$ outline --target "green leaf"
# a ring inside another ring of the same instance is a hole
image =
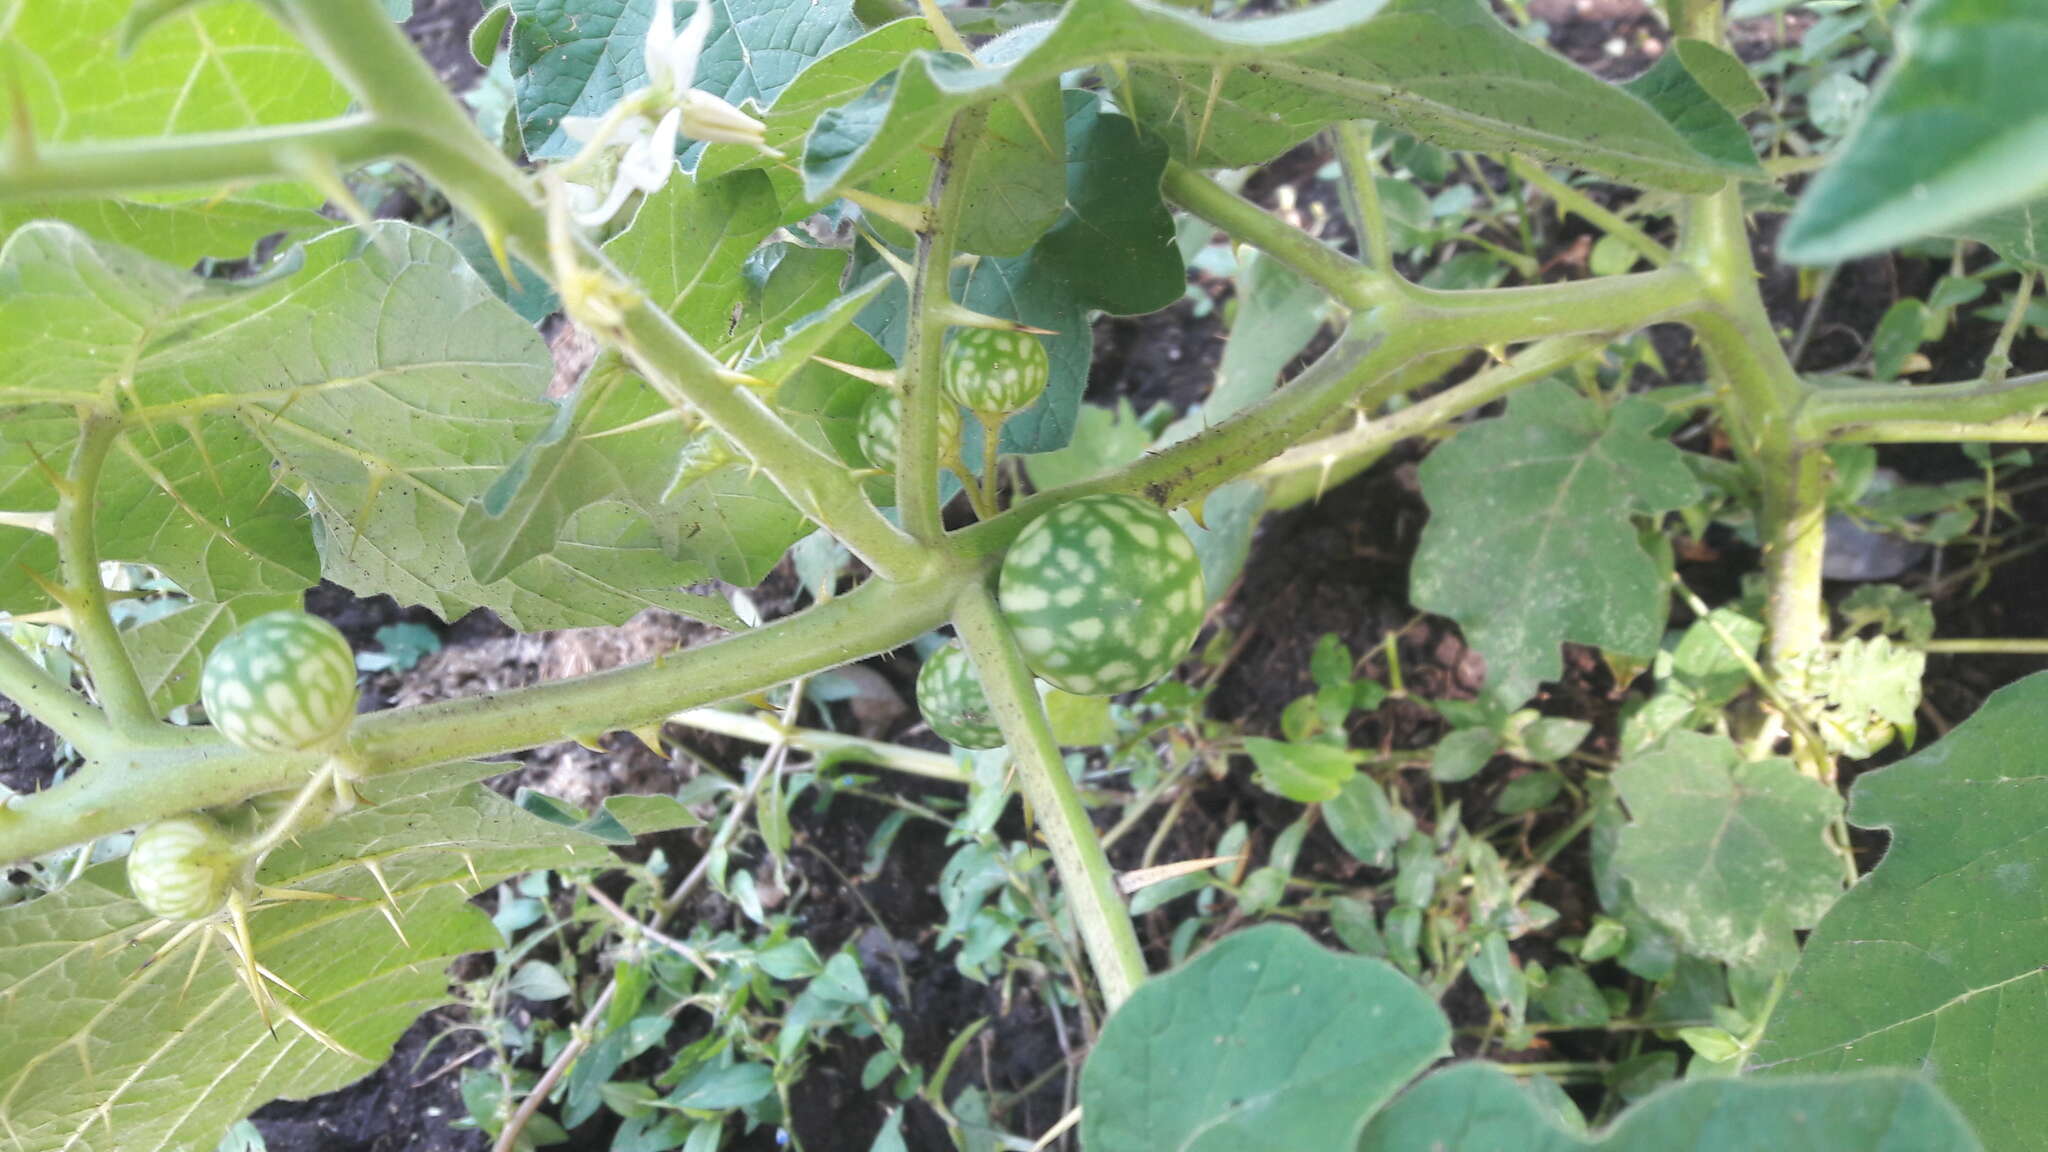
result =
[[[1781,238],[1780,250],[1787,259],[1803,263],[1832,263],[1966,226],[1973,221],[2041,197],[2048,189],[2048,69],[2048,7],[2038,2],[1996,3],[1979,0],[1930,0],[1911,9],[1900,32],[1900,54],[1856,129],[1802,197]]]
[[[1265,161],[1333,122],[1365,118],[1384,120],[1449,147],[1524,152],[1622,179],[1685,190],[1711,190],[1739,167],[1700,153],[1649,105],[1572,67],[1507,30],[1477,0],[1337,0],[1304,11],[1255,20],[1214,22],[1147,0],[1077,0],[1052,23],[1019,30],[985,51],[982,67],[951,54],[921,51],[856,100],[822,115],[804,145],[803,168],[808,198],[862,184],[920,145],[961,109],[1042,83],[1080,66],[1115,62],[1130,75],[1130,105],[1168,137],[1176,153],[1201,166],[1239,166]]]
[[[12,88],[42,145],[231,130],[312,120],[339,114],[348,106],[348,95],[313,55],[257,4],[185,4],[154,19],[128,55],[116,34],[131,8],[130,0],[15,0],[0,4],[0,74],[20,79]],[[257,240],[272,233],[309,234],[329,227],[313,212],[321,198],[303,185],[277,184],[238,189],[232,197],[25,201],[0,207],[0,236],[30,219],[60,219],[102,239],[132,246],[175,264],[188,265],[204,257],[239,258],[248,255]]]
[[[1657,564],[1644,550],[1630,516],[1672,510],[1695,500],[1698,488],[1679,450],[1654,435],[1665,414],[1657,404],[1631,396],[1605,410],[1562,383],[1547,380],[1516,394],[1504,416],[1469,425],[1425,459],[1419,476],[1431,513],[1411,573],[1411,595],[1418,608],[1452,617],[1488,663],[1488,695],[1503,705],[1518,704],[1563,670],[1559,644],[1568,640],[1598,646],[1647,661],[1656,651],[1665,616],[1663,581]]]
[[[1693,148],[1733,169],[1754,168],[1757,160],[1747,131],[1694,71],[1697,66],[1717,86],[1733,89],[1729,81],[1736,75],[1748,81],[1747,71],[1738,60],[1704,41],[1680,41],[1681,45],[1691,44],[1692,52],[1666,51],[1648,70],[1622,86],[1652,107],[1685,137]]]
[[[296,592],[323,575],[365,595],[383,592],[451,619],[482,605],[524,629],[616,623],[651,605],[702,615],[704,599],[674,590],[701,575],[662,556],[650,527],[617,508],[592,509],[565,527],[553,550],[489,585],[475,581],[455,563],[456,527],[463,510],[554,413],[541,396],[552,367],[536,332],[494,297],[448,243],[408,224],[384,223],[370,230],[336,229],[300,250],[268,277],[238,284],[204,280],[51,224],[22,228],[0,251],[0,328],[23,336],[23,347],[0,368],[0,405],[72,402],[118,406],[126,424],[101,487],[103,557],[157,563],[192,596],[218,603],[248,592]],[[76,434],[76,420],[52,416],[16,426],[23,435],[0,447],[0,479],[19,508],[52,507],[54,497],[33,458],[60,459]],[[321,566],[310,570],[305,503],[313,505]]]
[[[1475,727],[1459,729],[1445,735],[1433,749],[1430,762],[1431,777],[1441,782],[1454,783],[1469,779],[1478,774],[1501,748],[1500,737],[1492,729]]]
[[[747,260],[761,242],[781,224],[779,203],[769,178],[759,171],[744,171],[716,179],[700,180],[672,179],[645,200],[629,228],[605,244],[605,254],[696,339],[714,349],[732,339],[738,326],[736,314],[746,307],[748,297]]]
[[[522,136],[533,159],[559,159],[575,154],[578,145],[559,129],[562,116],[600,116],[626,94],[646,85],[645,42],[654,0],[510,0],[514,19],[511,66],[517,81],[517,103]],[[699,60],[693,86],[738,106],[747,100],[767,107],[808,62],[857,37],[861,31],[850,0],[824,0],[806,5],[799,18],[777,0],[729,0],[715,8],[713,26]],[[690,7],[678,4],[678,24],[689,17]]]
[[[2048,923],[2039,916],[2040,877],[2048,867],[2041,831],[2048,823],[2048,803],[2034,758],[2048,743],[2048,676],[2037,674],[1994,693],[1974,715],[1930,747],[1896,764],[1857,777],[1848,816],[1858,826],[1891,830],[1890,845],[1879,864],[1840,900],[1813,932],[1755,1057],[1754,1068],[1772,1074],[1872,1067],[1904,1067],[1939,1082],[1991,1147],[2016,1150],[2048,1148],[2048,1104],[2023,1073],[2048,1053],[2048,1018],[2041,993],[2048,988]]]
[[[1153,435],[1136,416],[1127,398],[1118,398],[1116,409],[1086,404],[1079,407],[1071,440],[1062,448],[1030,457],[1026,464],[1033,485],[1040,489],[1054,488],[1086,480],[1139,459],[1152,443]]]
[[[2005,210],[1973,218],[1967,222],[1942,231],[1942,235],[1985,243],[2006,259],[2038,271],[2048,271],[2048,200],[2036,199]]]
[[[169,936],[137,941],[153,920],[127,894],[121,861],[101,865],[57,893],[0,912],[0,1127],[20,1151],[210,1146],[225,1126],[274,1097],[302,1098],[336,1089],[377,1069],[415,1016],[449,1000],[445,967],[456,955],[500,946],[499,934],[466,897],[512,874],[603,859],[600,844],[526,815],[485,787],[466,786],[351,813],[276,850],[258,877],[263,883],[348,897],[344,900],[279,903],[251,915],[251,932],[259,960],[302,994],[276,992],[277,1005],[291,1015],[263,1025],[226,944],[208,931],[156,965],[142,964]],[[383,891],[361,862],[376,861],[393,893],[403,940],[383,921]]]
[[[1380,782],[1365,773],[1352,772],[1337,794],[1324,802],[1323,813],[1333,835],[1350,854],[1361,862],[1382,868],[1389,867],[1395,849],[1416,831],[1415,817],[1405,807],[1392,802]]]
[[[1230,935],[1177,970],[1147,982],[1111,1017],[1082,1072],[1083,1146],[1120,1152],[1295,1152],[1353,1147],[1366,1119],[1411,1077],[1447,1051],[1448,1027],[1432,1000],[1384,962],[1326,951],[1294,928],[1269,925]]]
[[[1814,924],[1841,893],[1842,861],[1825,837],[1842,803],[1830,787],[1800,773],[1788,758],[1743,762],[1734,745],[1719,737],[1678,731],[1650,751],[1625,761],[1612,777],[1631,818],[1621,832],[1614,867],[1629,884],[1635,902],[1694,951],[1733,964],[1758,957],[1790,931]]]
[[[1776,1082],[1711,1078],[1673,1084],[1632,1106],[1596,1140],[1560,1130],[1550,1109],[1497,1065],[1472,1062],[1454,1065],[1425,1078],[1372,1121],[1358,1152],[1506,1152],[1575,1152],[1661,1152],[1681,1148],[1705,1152],[1893,1152],[1916,1149],[1974,1152],[1980,1147],[1963,1120],[1932,1085],[1912,1076],[1883,1074]]]
[[[158,716],[198,700],[201,668],[210,649],[249,621],[273,611],[301,608],[303,599],[296,593],[280,595],[256,594],[237,596],[224,603],[197,601],[182,609],[142,624],[124,633],[125,645]]]
[[[61,221],[99,239],[129,247],[176,266],[189,266],[207,258],[238,258],[248,255],[259,238],[279,234],[287,245],[333,228],[333,222],[309,208],[232,196],[198,201],[155,203],[120,199],[15,201],[0,206],[0,237],[33,220]]]
[[[1270,792],[1303,803],[1322,803],[1336,798],[1344,785],[1356,772],[1356,755],[1348,749],[1322,744],[1294,744],[1258,737],[1247,737],[1244,742],[1245,750],[1257,767],[1256,782]]]
[[[1158,140],[1140,134],[1130,119],[1106,110],[1096,93],[1070,90],[1066,93],[1067,211],[1025,255],[1008,259],[986,258],[954,276],[954,297],[970,309],[1053,331],[1045,340],[1052,373],[1046,394],[1031,408],[1009,419],[1003,430],[1004,451],[1022,454],[1050,452],[1071,441],[1094,347],[1088,313],[1140,314],[1165,307],[1183,295],[1186,276],[1175,245],[1172,218],[1158,195],[1166,157]],[[897,284],[863,314],[859,323],[893,356],[900,355],[907,293]],[[979,457],[978,429],[967,428],[970,462]]]

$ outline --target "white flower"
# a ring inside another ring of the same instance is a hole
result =
[[[635,192],[652,194],[664,184],[676,167],[675,146],[678,135],[698,140],[733,142],[765,149],[763,125],[722,98],[692,87],[699,59],[712,27],[712,0],[697,0],[692,16],[680,32],[675,29],[674,0],[658,0],[643,46],[648,85],[627,95],[604,117],[563,117],[561,131],[584,146],[565,167],[566,190],[575,223],[586,228],[601,227],[609,221]],[[659,111],[659,122],[649,119]]]
[[[711,0],[698,0],[690,19],[680,34],[676,32],[672,0],[658,0],[644,45],[646,69],[650,85],[661,98],[669,102],[680,102],[693,84],[699,56],[708,38],[712,22]]]
[[[575,180],[568,185],[574,221],[585,228],[601,227],[611,219],[634,192],[651,194],[661,188],[675,168],[675,146],[682,118],[682,109],[671,108],[658,123],[651,124],[644,116],[633,115],[612,133],[611,145],[625,144],[611,177],[608,193],[598,202],[594,185]]]

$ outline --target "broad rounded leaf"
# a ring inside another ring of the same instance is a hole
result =
[[[1352,1147],[1366,1119],[1414,1075],[1448,1050],[1448,1026],[1429,996],[1383,961],[1328,952],[1293,927],[1266,925],[1227,937],[1176,971],[1145,984],[1110,1018],[1082,1074],[1083,1142],[1093,1152],[1298,1152]]]
[[[1980,1147],[1962,1119],[1933,1086],[1914,1076],[1886,1074],[1764,1082],[1728,1079],[1675,1082],[1627,1110],[1612,1128],[1591,1140],[1561,1130],[1547,1106],[1497,1066],[1467,1062],[1442,1070],[1419,1083],[1373,1120],[1357,1152],[1602,1152],[1762,1152],[1973,1152]]]

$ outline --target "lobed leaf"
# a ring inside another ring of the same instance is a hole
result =
[[[2048,868],[2048,779],[2038,770],[2038,751],[2048,743],[2048,676],[2037,674],[1995,692],[1975,714],[1921,753],[1856,778],[1848,815],[1856,825],[1890,830],[1891,843],[1880,863],[1843,897],[1812,933],[1754,1058],[1753,1070],[1772,1075],[1877,1068],[1904,1068],[1939,1083],[1991,1148],[2016,1150],[2048,1148],[2048,1107],[2027,1073],[2048,1053],[2048,967],[2048,923],[2040,916],[2040,878]]]
[[[465,784],[346,815],[274,853],[259,876],[264,883],[332,894],[344,900],[276,904],[250,917],[256,956],[299,994],[277,991],[277,1001],[292,1017],[264,1025],[225,945],[209,932],[152,966],[143,963],[168,937],[140,938],[152,920],[128,895],[120,861],[102,865],[56,893],[0,912],[0,1130],[18,1152],[71,1149],[147,1152],[212,1145],[226,1126],[271,1099],[305,1097],[334,1090],[376,1069],[414,1017],[448,1000],[445,966],[456,955],[499,946],[499,933],[465,897],[508,876],[529,870],[601,861],[606,849],[594,839],[534,818],[480,785]],[[391,889],[403,940],[383,920],[382,890],[361,863],[376,860]],[[476,774],[430,770],[436,780]]]
[[[1841,858],[1827,841],[1827,831],[1842,804],[1828,785],[1800,773],[1790,760],[1781,758],[1744,762],[1735,746],[1720,737],[1681,731],[1667,735],[1657,747],[1626,760],[1612,778],[1631,816],[1621,833],[1614,866],[1640,907],[1679,938],[1690,950],[1734,965],[1757,958],[1795,930],[1815,924],[1841,892]]]
[[[1656,652],[1665,617],[1663,584],[1656,562],[1643,549],[1630,517],[1675,509],[1693,500],[1698,488],[1678,449],[1653,434],[1664,415],[1657,405],[1631,396],[1604,410],[1563,383],[1547,380],[1515,395],[1504,416],[1471,424],[1431,454],[1420,469],[1421,488],[1431,510],[1411,572],[1411,595],[1418,608],[1452,617],[1488,663],[1488,692],[1504,705],[1517,705],[1563,669],[1559,647],[1565,640],[1594,644],[1647,662]]]

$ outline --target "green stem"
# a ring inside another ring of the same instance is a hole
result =
[[[1618,214],[1600,205],[1584,193],[1549,175],[1541,165],[1518,156],[1510,156],[1507,161],[1509,169],[1528,183],[1542,189],[1562,211],[1573,213],[1629,246],[1657,267],[1668,266],[1674,257],[1671,251]]]
[[[119,747],[120,738],[104,713],[38,663],[13,640],[0,638],[0,693],[49,727],[89,759],[98,759],[111,754]]]
[[[1337,155],[1343,171],[1353,225],[1361,237],[1361,249],[1369,268],[1390,276],[1394,274],[1387,226],[1378,191],[1377,168],[1372,151],[1372,125],[1368,122],[1354,121],[1339,124],[1333,131]]]
[[[1280,220],[1201,173],[1170,160],[1163,181],[1163,192],[1179,205],[1239,241],[1261,249],[1323,289],[1341,305],[1354,310],[1370,309],[1390,296],[1390,279],[1304,232]]]
[[[951,403],[941,387],[944,340],[953,307],[950,284],[954,242],[971,186],[964,176],[987,121],[987,106],[977,106],[955,118],[933,172],[925,225],[919,234],[899,382],[902,414],[898,430],[896,502],[911,537],[925,543],[939,540],[944,531],[938,497],[941,406]]]
[[[2007,316],[1986,359],[1982,374],[1985,382],[1994,386],[2002,382],[2010,368],[2010,348],[2028,313],[2035,277],[2034,271],[2030,268],[2022,271],[2019,285]]]
[[[1969,639],[1931,640],[1920,645],[1920,649],[1928,654],[1979,655],[2048,655],[2048,638],[1983,638]]]
[[[1993,439],[2015,434],[2026,440],[2025,430],[2036,425],[2037,414],[2048,405],[2048,371],[2010,378],[1927,385],[1871,385],[1815,391],[1800,412],[1799,431],[1807,439],[1831,439],[1848,442],[1913,442],[1905,437],[1927,438],[1935,429],[1985,429],[1971,439]],[[1954,437],[1944,432],[1938,440],[1966,438],[1960,431]]]
[[[95,525],[98,481],[106,458],[120,432],[119,421],[91,412],[84,417],[68,474],[60,486],[56,520],[59,568],[70,625],[111,722],[125,735],[142,735],[159,726],[150,701],[109,610],[109,602],[101,576]]]
[[[1760,525],[1764,548],[1768,666],[1783,676],[1824,642],[1827,622],[1822,581],[1829,474],[1826,453],[1797,435],[1796,418],[1812,394],[1785,356],[1759,294],[1738,189],[1731,188],[1692,200],[1681,254],[1700,274],[1716,307],[1697,315],[1693,325],[1725,392],[1722,398],[1737,454],[1761,487]]]
[[[875,581],[791,618],[644,663],[536,686],[366,715],[348,733],[349,755],[369,773],[383,773],[504,753],[594,732],[643,728],[681,710],[749,695],[807,674],[891,650],[940,625],[960,588],[983,577],[982,566],[954,564],[908,584]],[[129,750],[126,756],[91,766],[44,791],[14,797],[0,809],[0,861],[21,859],[125,829],[169,813],[219,806],[300,784],[321,759],[316,755],[284,756],[243,751],[204,729],[178,729],[183,744]]]
[[[218,189],[222,186],[298,178],[301,158],[309,154],[328,156],[344,167],[365,165],[398,153],[409,143],[407,130],[358,114],[326,121],[253,129],[58,147],[37,153],[29,163],[0,162],[0,200],[108,196],[147,190]]]
[[[476,132],[467,112],[443,86],[375,0],[285,0],[298,28],[311,46],[377,119],[406,128],[406,156],[456,204],[540,268],[550,267],[545,214],[532,198],[526,177]],[[617,336],[634,363],[671,402],[692,406],[771,478],[797,508],[827,528],[875,571],[889,579],[912,579],[923,573],[929,557],[867,501],[845,466],[798,435],[656,304],[636,295],[626,308]],[[581,257],[621,281],[594,246],[583,241]]]
[[[1147,976],[1143,953],[1116,882],[1116,878],[1057,744],[1031,675],[990,593],[978,584],[963,590],[954,607],[954,624],[976,668],[1012,754],[1020,789],[1033,811],[1067,893],[1069,904],[1107,1005],[1113,1012]]]
[[[1559,337],[1538,342],[1508,360],[1484,370],[1468,380],[1379,419],[1369,420],[1346,432],[1296,446],[1255,469],[1255,475],[1276,479],[1306,470],[1330,474],[1358,459],[1374,459],[1396,443],[1445,425],[1457,417],[1499,399],[1528,384],[1547,377],[1576,360],[1605,346],[1608,335]]]
[[[784,728],[777,722],[757,715],[714,708],[695,708],[668,716],[668,722],[766,745],[783,742],[818,757],[868,764],[954,784],[968,784],[973,777],[951,757],[925,750],[828,731],[806,728]]]

